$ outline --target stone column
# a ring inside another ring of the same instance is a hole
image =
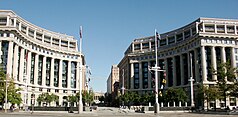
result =
[[[38,69],[39,59],[39,55],[37,54],[35,54],[35,60],[34,65],[35,63],[34,68],[34,72],[35,70],[34,75],[34,85],[38,85]]]
[[[168,62],[166,57],[164,60],[164,62],[166,73],[166,79],[165,77],[166,81],[165,88],[167,88],[169,83],[168,76]],[[160,82],[159,80],[158,82]]]
[[[180,64],[181,78],[181,85],[185,84],[184,83],[184,65],[183,58],[183,54],[181,54],[180,57]]]
[[[50,87],[54,87],[54,58],[51,58],[51,62],[50,75]]]
[[[16,27],[16,18],[14,18],[14,27]]]
[[[214,46],[212,46],[211,49],[211,57],[212,65],[215,71],[217,70],[217,65],[216,62],[217,64],[216,59],[216,51]],[[217,75],[212,74],[214,75],[212,75],[212,80],[215,81],[217,80]]]
[[[204,22],[202,22],[202,27],[204,33],[205,31],[205,26]]]
[[[231,48],[231,65],[234,69],[236,66],[235,52],[234,49],[236,48],[232,47]]]
[[[22,24],[23,23],[19,22],[19,28],[18,28],[21,32],[21,28]]]
[[[29,52],[25,53],[28,54],[27,57],[27,62],[26,60],[27,64],[27,83],[30,84],[31,68],[31,52],[27,50]]]
[[[67,88],[69,88],[70,90],[71,86],[71,61],[68,61],[68,74],[67,78],[68,76],[67,81]],[[68,92],[69,92],[69,91],[68,90]]]
[[[7,16],[7,22],[6,26],[9,26],[10,22],[10,16]]]
[[[80,70],[79,69],[80,63],[78,61],[76,64],[77,68],[76,66],[76,89],[79,90],[79,84],[80,86],[79,81],[79,74]]]
[[[198,25],[200,23],[196,22],[196,33],[198,33],[199,32]]]
[[[134,89],[134,63],[131,63],[131,72],[130,76],[131,84],[131,89]]]
[[[34,39],[36,39],[36,30],[34,30]]]
[[[29,35],[29,27],[27,25],[26,30],[26,35],[29,36],[28,33]]]
[[[217,25],[216,24],[214,25],[215,33],[217,33]]]
[[[61,59],[59,59],[59,88],[62,88],[62,68],[63,60]]]
[[[46,56],[43,56],[43,62],[42,67],[43,65],[42,70],[42,86],[46,86]]]
[[[235,29],[235,34],[237,34],[237,26],[235,24],[234,29],[235,27],[234,31]]]
[[[173,86],[176,86],[177,84],[177,79],[176,70],[177,72],[176,67],[176,56],[174,56],[173,59]]]
[[[18,71],[18,55],[19,49],[18,45],[15,45],[14,50],[14,57],[13,70],[13,78],[16,82],[18,78],[17,79]],[[1,49],[1,48],[0,47],[0,49]]]
[[[197,49],[194,49],[194,56],[195,70],[195,79],[196,77],[195,81],[198,82],[200,81],[199,69],[198,60],[198,54]]]
[[[188,79],[189,80],[191,76],[191,71],[192,73],[191,68],[191,63],[190,56],[190,52],[187,52],[187,56],[188,70]],[[191,84],[189,82],[189,81],[186,81],[189,83],[187,85]]]
[[[221,61],[222,63],[226,63],[226,56],[225,47],[221,47]]]
[[[227,34],[227,27],[226,23],[224,27],[225,31],[225,34]]]
[[[12,62],[13,58],[12,60],[13,56],[13,44],[15,44],[11,41],[9,41],[8,50],[7,64],[7,72],[6,73],[10,76],[12,76],[12,70],[13,60]]]
[[[24,60],[25,62],[24,58],[25,54],[24,56],[25,52],[25,51],[22,47],[21,49],[20,58],[20,63],[19,67],[20,65],[19,72],[19,81],[22,82],[23,82],[24,66]]]
[[[205,46],[201,46],[201,58],[202,70],[202,74],[203,82],[207,82],[207,68],[206,59]]]

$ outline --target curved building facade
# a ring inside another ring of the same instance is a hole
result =
[[[77,41],[74,37],[50,31],[39,27],[28,22],[14,13],[13,11],[4,10],[0,10],[0,62],[3,64],[5,72],[14,79],[14,81],[17,87],[20,87],[24,90],[20,92],[24,101],[23,104],[31,105],[31,96],[34,92],[36,100],[38,95],[46,92],[53,93],[59,96],[59,102],[55,103],[52,103],[52,105],[58,105],[63,106],[65,100],[65,96],[71,95],[77,93],[79,90],[79,80],[81,76],[83,79],[83,87],[85,84],[85,64],[84,55],[78,51]],[[35,99],[35,105],[39,105]],[[82,75],[80,75],[80,70],[82,70]]]
[[[157,79],[160,79],[159,84],[159,88],[163,78],[167,80],[164,90],[170,87],[183,87],[190,95],[190,84],[189,80],[192,72],[193,79],[195,79],[194,84],[194,88],[195,93],[198,84],[210,85],[214,85],[218,79],[217,75],[211,74],[210,68],[217,69],[217,65],[220,63],[227,62],[229,61],[233,67],[238,67],[238,20],[227,19],[207,18],[200,18],[195,21],[181,28],[165,33],[161,34],[161,40],[158,41],[158,65],[161,69],[166,70],[166,75],[160,71]],[[125,72],[124,76],[125,78],[124,82],[126,90],[133,91],[137,91],[141,93],[150,92],[154,92],[154,80],[155,76],[148,71],[149,66],[153,67],[155,64],[155,44],[154,35],[149,37],[135,39],[130,45],[124,54],[123,58],[118,65],[120,69],[120,88],[122,83],[122,68]],[[220,103],[217,103],[217,107],[221,106],[225,106],[224,101],[231,106],[238,105],[238,99],[231,97],[226,100],[220,100]],[[191,68],[190,55],[192,55],[192,71]]]

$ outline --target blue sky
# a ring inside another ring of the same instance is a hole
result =
[[[92,79],[90,84],[94,91],[106,91],[106,81],[110,72],[111,65],[118,64],[123,57],[125,51],[134,39],[154,35],[154,29],[157,29],[161,33],[167,32],[178,28],[190,23],[200,17],[225,18],[238,19],[237,7],[238,5],[238,0],[0,0],[0,9],[8,10],[12,10],[20,16],[30,22],[36,25],[49,30],[62,33],[73,36],[77,39],[79,38],[79,26],[83,25],[83,52],[86,57],[86,62],[88,66],[90,66],[92,74]]]

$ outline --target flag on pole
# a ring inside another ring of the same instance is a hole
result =
[[[80,26],[80,30],[79,35],[80,33],[80,37],[82,40],[82,26]]]
[[[157,40],[160,40],[161,38],[159,33],[157,32],[156,31],[156,36]]]

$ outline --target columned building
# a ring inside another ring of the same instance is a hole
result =
[[[64,106],[63,103],[66,96],[74,94],[79,91],[79,80],[81,76],[83,79],[83,86],[85,86],[85,64],[84,55],[78,51],[77,41],[74,37],[50,31],[34,25],[15,14],[13,11],[5,10],[0,10],[0,62],[3,66],[6,73],[13,79],[16,86],[24,89],[20,92],[23,100],[23,104],[31,105],[31,96],[34,92],[35,96],[35,99],[41,94],[46,92],[53,93],[59,96],[59,103],[52,103],[52,105],[59,105]],[[35,100],[35,105],[38,106],[38,102]],[[82,75],[80,75],[80,70],[82,70]]]
[[[233,67],[238,67],[238,20],[227,19],[205,18],[200,18],[185,26],[175,30],[161,34],[161,40],[158,40],[158,65],[161,69],[166,70],[166,76],[163,75],[163,72],[159,72],[158,76],[159,82],[159,87],[160,89],[161,80],[165,78],[167,82],[165,86],[165,90],[170,87],[174,87],[176,88],[181,87],[190,94],[190,85],[189,80],[191,76],[191,72],[190,53],[192,56],[192,76],[194,80],[194,90],[196,94],[198,84],[209,85],[214,85],[219,78],[215,75],[211,74],[211,68],[217,69],[217,64],[227,62],[229,61]],[[125,77],[124,83],[125,87],[128,91],[136,91],[140,93],[145,93],[147,92],[152,93],[154,90],[154,81],[155,77],[153,73],[151,74],[147,67],[153,67],[155,64],[155,40],[153,35],[149,37],[139,38],[134,40],[125,52],[123,58],[118,65],[120,72],[120,74],[123,68],[125,72],[124,78]],[[231,106],[238,105],[238,99],[232,98],[234,97],[230,97],[225,100],[220,100],[217,106],[225,106],[223,101],[227,101],[227,104]],[[120,75],[120,81],[122,80],[121,74]]]

